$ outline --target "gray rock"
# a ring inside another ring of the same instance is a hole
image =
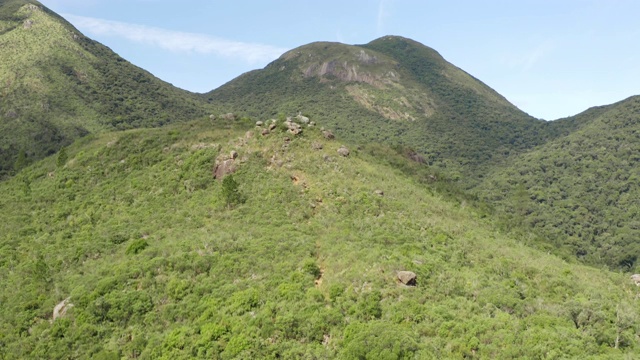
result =
[[[640,274],[634,274],[631,276],[632,282],[633,280],[635,284],[637,285],[635,286],[640,286]]]
[[[268,129],[263,129],[261,133],[264,137],[265,136],[269,134],[270,132],[270,130]]]
[[[234,150],[233,149],[230,153],[231,160],[232,159],[236,159],[238,157],[238,153]]]
[[[416,286],[417,284],[416,279],[417,281],[417,276],[414,272],[408,271],[398,271],[397,276],[398,280],[403,284],[409,286]]]
[[[314,142],[313,144],[312,142],[311,148],[314,150],[322,150],[323,148],[323,144],[318,142]]]
[[[256,124],[256,126],[260,127],[263,126],[264,123],[261,121],[257,121]]]
[[[384,196],[384,192],[383,191],[378,189],[379,190],[375,190],[374,193],[375,194],[380,196]]]
[[[350,153],[349,149],[342,145],[337,151],[339,155],[340,155],[344,157],[348,157]]]
[[[310,120],[309,118],[304,116],[300,114],[299,113],[296,117],[297,120],[304,124],[308,124]]]

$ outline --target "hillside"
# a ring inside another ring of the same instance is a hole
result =
[[[582,124],[579,130],[513,159],[487,176],[479,190],[488,201],[500,204],[505,212],[514,214],[514,219],[534,228],[559,247],[568,249],[572,254],[590,264],[605,264],[613,268],[621,268],[628,271],[639,270],[640,246],[637,241],[640,236],[640,167],[640,97],[635,96],[612,105],[592,109],[567,120]]]
[[[205,104],[194,95],[171,86],[123,59],[106,47],[84,36],[70,24],[34,0],[2,0],[0,4],[0,109],[0,179],[13,173],[15,168],[23,166],[24,162],[15,164],[19,157],[32,161],[54,153],[61,147],[86,134],[105,130],[124,129],[145,126],[157,126],[180,120],[188,120],[206,113]]]
[[[412,147],[428,160],[429,164],[444,170],[454,178],[465,177],[465,181],[472,182],[483,174],[487,164],[498,162],[506,157],[545,142],[549,139],[568,133],[574,126],[565,122],[554,124],[532,118],[518,109],[489,87],[448,62],[434,50],[414,41],[396,36],[386,36],[364,45],[356,46],[324,42],[314,43],[289,51],[263,69],[247,73],[204,96],[220,110],[232,109],[250,116],[277,116],[279,112],[290,113],[302,112],[314,117],[320,125],[332,128],[340,135],[357,142],[382,142]]]
[[[458,201],[448,201],[416,177],[426,168],[379,144],[359,148],[342,141],[326,139],[318,128],[306,128],[295,137],[280,123],[270,133],[241,121],[207,121],[87,136],[56,157],[49,157],[26,168],[17,176],[0,184],[0,251],[0,359],[44,358],[149,359],[239,358],[244,359],[306,358],[379,359],[422,358],[631,358],[640,352],[637,289],[627,276],[570,263],[530,248],[498,230],[493,219]],[[402,286],[396,278],[399,270],[417,273],[417,286]],[[238,168],[234,174],[214,180],[212,172],[216,163]],[[62,301],[64,314],[53,321],[52,310]],[[351,151],[345,158],[337,153],[343,144]]]

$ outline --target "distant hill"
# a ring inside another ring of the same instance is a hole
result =
[[[488,202],[501,204],[505,211],[514,215],[514,219],[538,230],[559,247],[565,248],[582,260],[594,264],[606,264],[614,268],[633,270],[637,269],[640,252],[640,145],[640,97],[635,96],[615,104],[591,109],[574,117],[563,120],[580,124],[579,129],[566,136],[550,142],[530,152],[513,158],[487,176],[483,184],[477,189]]]
[[[29,0],[9,0],[0,2],[0,148],[0,179],[13,173],[15,168],[23,166],[24,162],[15,163],[19,157],[29,162],[50,155],[79,137],[98,131],[162,125],[173,121],[188,120],[206,113],[205,104],[193,94],[173,87],[123,59],[106,47],[84,36],[70,24],[38,2]]]
[[[343,137],[359,142],[380,142],[400,144],[414,148],[427,159],[429,164],[445,170],[455,177],[479,177],[487,165],[561,135],[572,128],[571,124],[565,123],[561,126],[535,119],[518,109],[503,97],[481,82],[445,60],[434,50],[414,41],[396,36],[386,36],[364,45],[355,46],[326,42],[314,43],[291,50],[263,69],[247,73],[203,96],[220,109],[235,109],[250,116],[261,118],[303,112],[314,118],[321,125],[335,130]]]
[[[18,175],[0,184],[0,358],[175,359],[327,359],[568,358],[595,359],[633,358],[639,351],[640,311],[637,305],[637,288],[628,276],[581,265],[523,246],[523,240],[501,232],[494,216],[484,216],[460,201],[448,201],[433,187],[418,180],[424,166],[407,159],[383,144],[370,144],[359,148],[351,143],[327,139],[318,127],[303,127],[303,133],[294,137],[281,123],[268,133],[243,120],[223,121],[206,119],[154,129],[139,129],[86,136],[58,154],[24,168]],[[212,170],[223,162],[237,172],[214,180]],[[415,286],[401,284],[397,272],[410,271],[417,275]],[[338,154],[344,145],[350,150],[348,157]]]

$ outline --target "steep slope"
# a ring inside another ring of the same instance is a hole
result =
[[[353,46],[336,43],[314,43],[289,51],[264,69],[247,73],[204,96],[221,108],[232,108],[255,117],[264,115],[275,116],[281,111],[288,114],[301,111],[315,118],[320,125],[330,127],[349,139],[360,142],[374,141],[403,144],[414,148],[426,158],[431,164],[447,170],[450,174],[477,177],[488,163],[495,162],[514,152],[522,151],[563,133],[560,128],[528,116],[487,86],[443,59],[436,51],[414,41],[396,36],[386,36],[365,45]]]
[[[23,170],[18,176],[0,184],[0,278],[0,358],[186,359],[365,358],[631,358],[639,354],[637,290],[627,276],[569,263],[526,247],[496,229],[490,218],[480,219],[468,206],[443,200],[441,196],[385,162],[412,168],[380,144],[373,155],[352,146],[348,157],[337,155],[342,142],[325,139],[318,128],[304,128],[302,135],[293,136],[280,125],[263,137],[262,130],[206,121],[156,129],[141,129],[86,137],[68,148],[67,157],[48,158]],[[216,160],[238,167],[232,177],[214,180],[211,174]],[[417,286],[401,286],[395,276],[400,269],[417,273]],[[52,311],[57,303],[64,304],[59,318],[52,320]]]
[[[614,268],[638,269],[640,228],[640,166],[640,97],[636,96],[612,105],[590,109],[586,112],[566,120],[581,124],[580,129],[567,136],[548,143],[531,152],[512,159],[507,165],[494,171],[479,188],[488,200],[499,203],[520,221],[539,230],[558,246],[567,248],[574,254],[591,264],[606,264]]]
[[[194,95],[165,83],[143,70],[132,65],[102,45],[85,37],[63,19],[35,1],[13,0],[0,2],[0,102],[0,178],[13,172],[16,160],[20,154],[28,160],[38,159],[51,154],[81,136],[106,129],[122,129],[144,126],[157,126],[174,121],[191,119],[204,114],[206,105]]]

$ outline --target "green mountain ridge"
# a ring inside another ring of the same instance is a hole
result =
[[[205,95],[209,101],[220,109],[235,109],[252,117],[277,116],[279,112],[292,113],[300,111],[313,116],[319,124],[331,128],[346,138],[359,142],[379,141],[412,147],[425,157],[430,164],[457,176],[462,176],[474,181],[484,173],[489,165],[502,161],[511,154],[521,152],[571,131],[575,125],[563,121],[551,123],[535,119],[522,112],[493,90],[468,74],[444,60],[436,51],[414,41],[396,36],[386,36],[365,45],[357,46],[323,42],[306,45],[288,52],[262,70],[249,72]]]
[[[0,2],[0,43],[3,47],[0,56],[0,179],[9,175],[24,164],[15,164],[19,156],[31,161],[50,155],[80,136],[100,131],[147,126],[157,126],[176,121],[188,120],[208,113],[206,105],[193,94],[176,88],[154,77],[149,73],[129,63],[104,46],[84,36],[69,23],[36,1],[11,0]]]
[[[612,105],[591,109],[570,119],[584,125],[568,136],[552,141],[530,152],[511,159],[505,166],[495,169],[478,188],[488,201],[504,205],[505,212],[516,214],[516,218],[539,231],[558,246],[569,249],[571,253],[589,263],[596,264],[605,264],[611,267],[636,271],[640,250],[637,240],[640,235],[640,190],[638,186],[640,178],[640,97],[635,96]]]

